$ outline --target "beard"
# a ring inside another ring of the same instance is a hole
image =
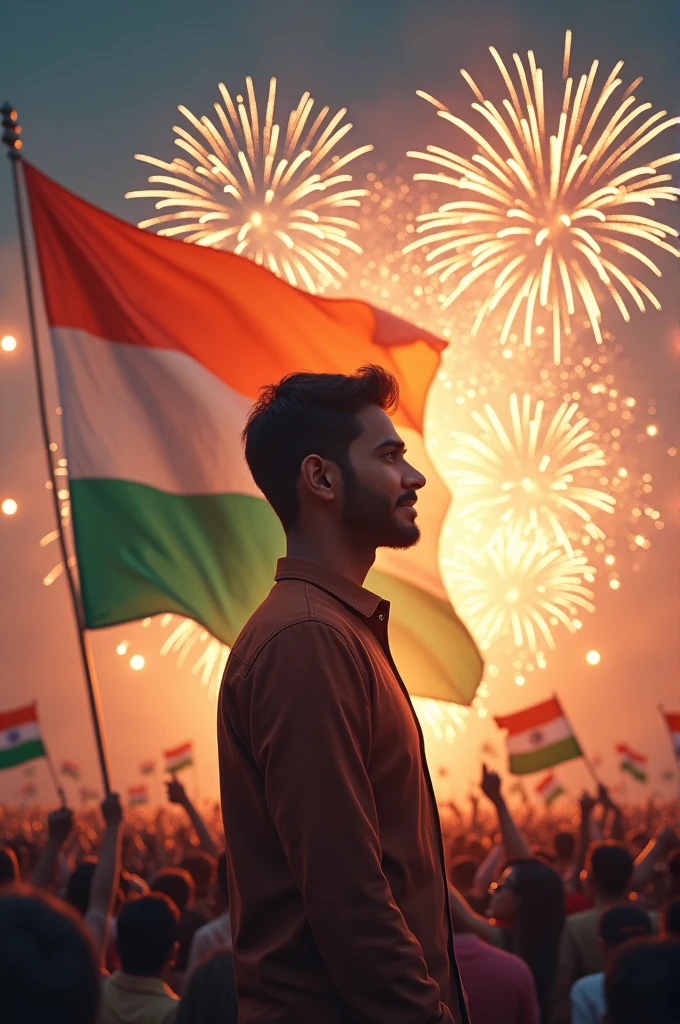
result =
[[[396,508],[393,501],[384,494],[360,483],[357,479],[351,467],[344,467],[343,477],[344,483],[342,516],[344,524],[376,547],[386,547],[394,549],[407,549],[415,545],[420,539],[420,531],[415,522],[411,523],[404,522],[397,517],[397,512],[400,502],[414,499],[414,492],[406,492],[397,500]]]

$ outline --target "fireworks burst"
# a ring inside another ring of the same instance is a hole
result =
[[[553,626],[563,624],[571,633],[578,629],[573,617],[579,608],[594,613],[593,592],[583,584],[593,582],[595,573],[582,551],[568,552],[554,545],[540,532],[529,538],[514,530],[500,527],[483,549],[475,551],[464,545],[456,545],[452,558],[445,560],[448,579],[457,600],[458,609],[470,624],[484,649],[502,637],[509,636],[516,648],[526,647],[541,658],[541,645],[554,650]]]
[[[290,115],[284,133],[275,121],[276,78],[271,78],[263,119],[258,107],[251,78],[246,79],[247,101],[239,93],[234,100],[222,82],[219,87],[223,103],[214,103],[217,118],[197,117],[183,105],[178,107],[194,132],[175,126],[176,143],[191,159],[175,157],[171,163],[138,153],[134,157],[163,171],[148,178],[153,188],[128,192],[125,198],[152,198],[157,210],[172,210],[139,222],[141,228],[155,228],[161,235],[182,237],[187,242],[228,249],[254,260],[295,285],[306,287],[310,292],[339,283],[346,273],[338,258],[345,252],[360,254],[362,250],[349,234],[358,228],[356,221],[342,214],[349,208],[359,207],[366,190],[346,188],[353,176],[342,170],[356,158],[374,148],[367,144],[339,157],[333,151],[353,126],[344,122],[345,107],[328,120],[328,106],[312,117],[314,101],[306,91]]]
[[[483,412],[473,411],[471,417],[479,432],[453,432],[453,447],[447,458],[454,466],[445,473],[452,486],[459,518],[464,522],[500,514],[501,521],[519,533],[540,528],[551,532],[555,541],[571,553],[571,545],[562,521],[575,515],[592,537],[601,539],[605,533],[592,521],[591,510],[613,513],[616,499],[602,490],[587,485],[590,472],[606,465],[607,461],[603,451],[593,440],[594,432],[576,402],[563,402],[549,421],[544,420],[545,403],[525,393],[521,398],[513,392],[503,419],[491,404],[485,403]]]
[[[486,98],[466,70],[460,71],[477,99],[471,107],[486,122],[479,130],[450,112],[442,103],[420,90],[418,94],[436,107],[439,115],[459,129],[478,147],[471,160],[438,146],[407,154],[434,164],[443,170],[415,174],[415,179],[451,186],[462,196],[418,217],[420,236],[403,251],[427,246],[428,271],[452,287],[442,303],[446,308],[481,278],[490,286],[472,327],[475,335],[489,312],[507,306],[500,342],[505,344],[524,307],[523,343],[531,344],[534,321],[541,308],[551,311],[555,362],[560,362],[561,338],[571,332],[571,322],[579,305],[585,311],[595,340],[601,344],[599,286],[603,285],[627,322],[633,305],[645,312],[646,302],[658,309],[659,301],[649,287],[625,267],[642,268],[661,278],[661,271],[645,250],[661,250],[680,255],[666,239],[679,233],[661,221],[629,211],[638,207],[654,207],[658,200],[676,200],[680,190],[667,184],[672,176],[659,170],[680,157],[677,152],[636,166],[632,159],[663,131],[680,122],[662,111],[649,115],[651,103],[637,103],[633,91],[643,79],[638,79],[610,104],[623,81],[618,76],[624,62],[617,63],[598,92],[594,87],[598,61],[577,81],[569,75],[571,33],[567,31],[563,69],[564,89],[561,108],[554,135],[546,130],[543,71],[537,67],[533,51],[528,52],[528,68],[515,53],[516,82],[494,46],[489,48],[509,92],[500,109]],[[490,129],[493,144],[483,132]]]
[[[208,687],[211,693],[217,693],[224,671],[229,653],[229,648],[213,636],[203,627],[191,620],[180,618],[160,648],[161,655],[175,654],[179,665],[183,665],[189,657],[193,658],[191,673],[200,677],[202,684]],[[162,628],[168,628],[178,617],[167,613],[161,617],[160,624]]]

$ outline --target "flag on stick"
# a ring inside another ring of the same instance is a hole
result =
[[[646,755],[641,754],[635,751],[627,744],[620,744],[616,746],[616,750],[620,757],[620,770],[628,772],[639,782],[647,782],[646,764],[648,759]]]
[[[0,714],[0,771],[45,756],[45,749],[42,738],[35,705],[29,704]]]
[[[141,762],[139,768],[140,774],[147,775],[155,774],[154,773],[156,769],[156,762],[153,760],[149,760]]]
[[[81,779],[81,771],[79,765],[72,761],[68,760],[63,760],[60,766],[60,772],[63,776],[71,778],[77,781]]]
[[[68,460],[72,517],[86,625],[94,629],[162,612],[179,613],[200,623],[224,644],[231,644],[249,615],[271,589],[277,557],[284,552],[284,534],[275,514],[256,487],[243,458],[240,434],[259,388],[295,370],[349,374],[363,364],[377,362],[396,375],[402,398],[395,420],[417,465],[429,480],[419,503],[422,542],[410,551],[381,550],[366,585],[391,602],[391,638],[394,657],[412,694],[470,704],[481,677],[482,661],[473,639],[452,608],[439,573],[437,554],[440,530],[451,497],[426,456],[422,433],[425,401],[445,344],[427,332],[359,300],[325,298],[304,293],[243,257],[146,233],[86,203],[26,164],[25,178],[58,377]]]
[[[680,764],[680,712],[664,712],[662,713],[666,723],[675,754],[676,759]]]
[[[532,773],[581,756],[582,752],[557,698],[552,699],[510,715],[496,717],[495,721],[499,728],[508,730],[507,741],[510,772],[514,774]]]
[[[184,768],[194,764],[193,749],[193,743],[190,741],[178,747],[164,752],[165,764],[165,771],[173,774]]]
[[[543,799],[548,807],[551,805],[555,799],[564,794],[564,789],[554,773],[549,773],[540,781],[536,787],[536,791]]]
[[[145,784],[128,787],[128,802],[129,806],[134,806],[148,803],[148,788]]]

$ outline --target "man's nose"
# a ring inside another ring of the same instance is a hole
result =
[[[412,465],[406,462],[405,470],[402,481],[405,489],[412,490],[418,490],[426,485],[426,477]]]

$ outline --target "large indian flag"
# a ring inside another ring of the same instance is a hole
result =
[[[552,699],[510,715],[495,717],[497,727],[508,730],[507,743],[510,771],[514,774],[525,774],[552,767],[557,764],[583,756],[558,700]]]
[[[430,479],[419,502],[422,541],[410,552],[381,551],[366,585],[391,602],[391,638],[395,657],[411,693],[469,704],[481,677],[482,663],[475,645],[447,598],[438,570],[438,539],[450,496],[426,459],[422,436],[425,401],[444,343],[402,320],[360,301],[309,296],[242,257],[148,234],[91,206],[26,164],[26,182],[60,389],[78,567],[87,627],[97,628],[165,612],[189,616],[229,645],[271,587],[277,558],[284,553],[284,535],[275,515],[254,484],[243,457],[239,434],[260,387],[296,370],[349,373],[365,363],[376,362],[393,372],[400,383],[401,403],[395,418],[416,463]]]

